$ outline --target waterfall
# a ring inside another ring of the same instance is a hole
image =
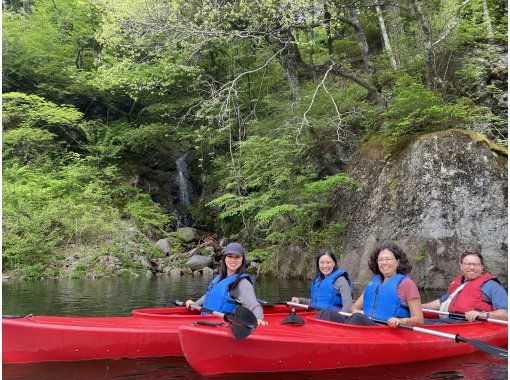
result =
[[[191,205],[191,198],[190,193],[192,188],[191,183],[189,179],[189,174],[188,170],[187,159],[191,151],[187,151],[177,159],[176,163],[177,173],[177,184],[179,191],[179,204],[185,207]]]

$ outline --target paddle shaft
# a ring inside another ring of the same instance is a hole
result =
[[[301,308],[309,310],[320,310],[320,308],[314,307],[310,305],[303,304],[291,302],[286,302],[284,303],[288,306]]]
[[[414,326],[405,324],[399,324],[398,327],[405,329],[421,332],[427,334],[454,340],[456,341],[456,335],[445,333],[435,331]],[[387,323],[386,321],[373,318],[369,318],[372,320],[377,323],[386,325]],[[341,312],[338,313],[340,314],[348,317],[352,315],[351,313]]]
[[[224,319],[225,315],[225,313],[223,313],[216,311],[203,307],[196,305],[195,306],[194,304],[189,307],[195,310],[202,311],[213,314],[223,319]]]
[[[425,309],[425,308],[421,311],[442,315],[446,315],[450,317],[457,318],[461,318],[465,319],[465,315],[463,314],[457,313],[453,313],[442,311],[430,309]],[[508,325],[508,321],[499,320],[491,318],[489,318],[477,317],[476,320],[483,321],[485,321],[499,324]]]

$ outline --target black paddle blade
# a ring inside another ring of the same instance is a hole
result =
[[[248,309],[240,305],[234,309],[234,313],[226,313],[224,316],[224,320],[228,322],[233,334],[236,339],[243,339],[250,335],[254,331],[257,326],[257,319],[255,315]]]
[[[459,342],[461,341],[469,344],[484,352],[494,355],[502,359],[508,359],[508,350],[478,340],[465,338],[457,334],[455,338],[456,341]]]
[[[282,325],[289,324],[294,324],[299,325],[301,326],[305,324],[305,322],[303,318],[297,315],[294,307],[293,307],[290,312],[288,316],[281,322]]]

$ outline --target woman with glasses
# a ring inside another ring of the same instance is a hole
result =
[[[508,296],[506,291],[494,275],[485,272],[483,256],[479,253],[466,252],[461,255],[460,262],[460,268],[461,274],[456,277],[451,284],[447,292],[441,298],[422,305],[425,308],[463,314],[466,320],[472,322],[479,318],[490,318],[504,320],[508,320]],[[447,323],[452,321],[458,323],[460,320],[447,317],[442,321]]]
[[[385,320],[392,327],[396,327],[400,324],[418,325],[424,323],[420,294],[416,283],[407,275],[412,271],[412,266],[405,253],[396,245],[392,243],[386,243],[374,249],[369,260],[369,267],[375,276],[369,281],[362,295],[356,301],[351,308],[352,316],[344,323],[370,325],[376,324],[370,318]]]

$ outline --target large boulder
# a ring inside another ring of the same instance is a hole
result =
[[[201,270],[202,269],[206,267],[212,267],[213,265],[213,260],[211,257],[199,255],[194,255],[186,262],[186,266],[192,270],[193,271]]]
[[[338,209],[338,219],[347,221],[347,234],[340,238],[342,258],[339,264],[348,269],[356,283],[364,284],[372,275],[368,268],[367,263],[371,251],[381,242],[392,241],[400,245],[410,257],[414,268],[411,275],[423,288],[446,288],[459,269],[458,259],[461,253],[467,250],[479,252],[484,256],[487,269],[498,276],[502,282],[507,282],[507,193],[508,187],[507,164],[507,151],[476,132],[461,130],[447,130],[422,135],[393,146],[384,140],[370,141],[362,146],[350,161],[348,172],[362,187],[339,194]]]
[[[193,241],[197,241],[198,239],[198,230],[194,228],[190,227],[183,227],[177,229],[177,233],[181,236],[180,237],[184,242],[189,243]]]

